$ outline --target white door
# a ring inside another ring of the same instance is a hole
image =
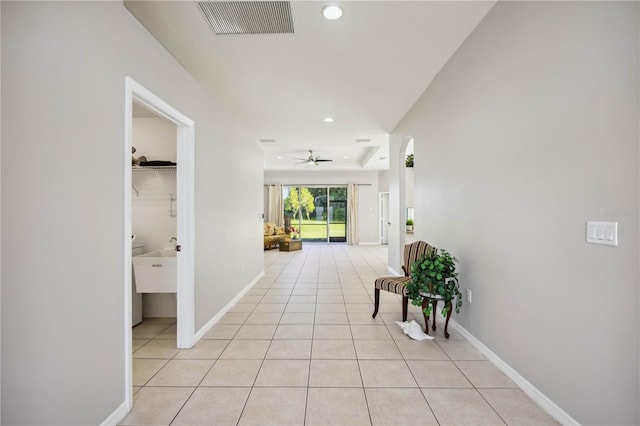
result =
[[[384,245],[388,244],[388,240],[389,228],[390,225],[389,220],[389,192],[384,192],[379,194],[379,216],[380,220],[379,227],[379,238],[380,244]]]

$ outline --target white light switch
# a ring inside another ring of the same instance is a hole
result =
[[[587,229],[586,231],[588,243],[609,245],[618,246],[618,222],[595,222],[589,221],[587,224]]]

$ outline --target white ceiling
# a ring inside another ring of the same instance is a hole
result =
[[[291,2],[295,33],[279,35],[216,35],[210,28],[197,5],[190,1],[126,1],[126,6],[185,68],[214,96],[221,99],[251,127],[254,137],[265,153],[265,170],[310,170],[309,166],[295,163],[294,158],[306,158],[311,148],[317,156],[335,160],[311,168],[315,170],[376,170],[388,168],[388,135],[470,33],[484,17],[496,1],[336,1],[344,10],[344,16],[336,21],[326,21],[320,11],[328,2],[304,1]],[[336,121],[329,124],[322,121],[328,115]],[[260,143],[259,139],[274,139],[275,143]],[[363,143],[355,139],[370,139]]]

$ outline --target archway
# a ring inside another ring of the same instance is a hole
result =
[[[402,270],[403,258],[403,249],[406,239],[406,183],[405,166],[407,147],[413,140],[412,136],[403,135],[405,136],[391,134],[389,144],[390,159],[389,168],[389,213],[390,219],[388,261],[388,267],[391,272],[397,275],[403,275]]]

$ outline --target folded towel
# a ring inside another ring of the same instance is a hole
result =
[[[140,161],[139,165],[144,167],[145,166],[172,166],[176,165],[176,163],[171,161],[167,161],[156,160],[152,161]]]
[[[396,324],[403,330],[404,334],[407,334],[411,338],[415,340],[430,340],[435,338],[424,333],[420,325],[414,320],[408,322],[404,322],[396,321]]]

